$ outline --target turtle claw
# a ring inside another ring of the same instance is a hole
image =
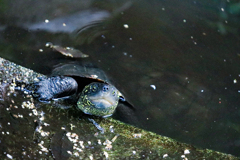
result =
[[[51,101],[49,100],[44,99],[40,98],[37,98],[39,102],[41,102],[45,103],[50,104]]]
[[[43,77],[37,77],[38,80],[41,81],[47,78]]]
[[[34,88],[33,92],[32,93],[33,97],[37,99],[41,102],[43,102],[48,103],[53,97],[53,95],[50,90],[48,86],[49,80],[47,79],[41,79],[40,81],[33,84]]]
[[[119,96],[119,100],[123,102],[125,102],[126,101],[124,97],[123,96]]]

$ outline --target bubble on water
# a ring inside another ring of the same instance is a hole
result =
[[[129,28],[128,24],[124,24],[124,26],[123,24],[124,28],[127,28],[125,29]]]
[[[150,85],[150,87],[154,89],[155,90],[156,90],[156,86],[154,85]]]
[[[234,84],[238,82],[237,81],[235,78],[233,81]]]

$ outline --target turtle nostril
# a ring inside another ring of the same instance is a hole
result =
[[[109,87],[108,86],[104,86],[103,89],[103,91],[108,91]]]

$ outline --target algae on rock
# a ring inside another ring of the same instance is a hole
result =
[[[239,158],[230,155],[206,149],[199,149],[191,145],[178,142],[170,138],[158,135],[123,123],[112,118],[100,119],[95,119],[106,131],[102,133],[82,115],[77,112],[74,108],[65,110],[54,107],[54,103],[44,104],[36,101],[20,87],[20,91],[13,90],[18,80],[24,83],[29,83],[37,80],[37,77],[44,76],[33,71],[10,62],[1,58],[0,61],[0,78],[1,82],[0,91],[1,91],[0,98],[0,153],[1,159],[17,159],[21,157],[22,159],[29,158],[33,159],[35,158],[39,159],[43,158],[52,159],[127,159],[225,159],[234,160]]]

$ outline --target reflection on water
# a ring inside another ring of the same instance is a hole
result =
[[[60,63],[66,63],[74,61],[74,63],[83,63],[78,60],[73,60],[53,53],[53,51],[44,47],[47,41],[57,45],[73,47],[80,50],[90,56],[86,63],[90,61],[102,68],[109,76],[118,89],[125,95],[127,100],[136,108],[134,117],[139,123],[134,125],[174,138],[181,141],[233,154],[240,156],[238,151],[239,147],[239,125],[240,115],[239,106],[239,60],[239,7],[238,3],[221,1],[176,1],[153,1],[141,1],[133,3],[124,8],[124,4],[112,3],[106,3],[94,4],[99,10],[108,11],[110,18],[97,25],[93,25],[77,35],[69,35],[65,33],[53,33],[41,30],[30,32],[16,25],[4,29],[0,36],[0,47],[3,51],[1,56],[45,74],[49,74],[54,66]],[[123,116],[122,121],[131,123],[127,116]],[[120,12],[116,9],[120,7]],[[43,48],[43,52],[38,51]]]

